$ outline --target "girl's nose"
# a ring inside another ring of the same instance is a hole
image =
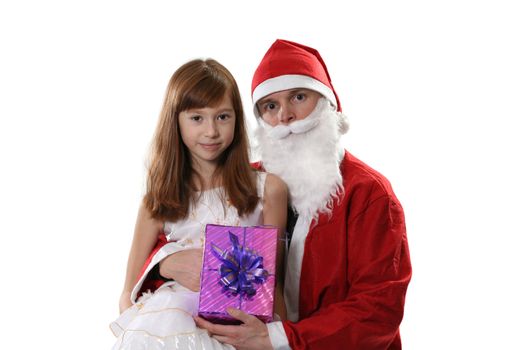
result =
[[[207,137],[211,137],[211,138],[219,136],[218,135],[218,129],[215,120],[213,120],[208,123],[206,129],[205,134]]]

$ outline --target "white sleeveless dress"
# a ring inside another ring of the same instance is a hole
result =
[[[118,337],[113,349],[129,350],[184,349],[235,349],[231,346],[222,344],[208,335],[207,331],[196,327],[192,315],[197,315],[199,293],[191,291],[173,281],[165,283],[153,293],[148,293],[141,296],[135,304],[121,314],[119,318],[110,325],[111,330]],[[236,208],[229,204],[228,199],[222,200],[225,196],[222,188],[214,189],[202,192],[199,201],[191,208],[187,219],[176,222],[165,222],[164,229],[168,242],[175,242],[181,250],[187,249],[202,248],[204,244],[204,234],[206,225],[211,224],[243,226],[263,225],[263,206],[262,202],[266,173],[258,172],[257,181],[258,195],[260,199],[258,205],[251,214],[239,218]]]

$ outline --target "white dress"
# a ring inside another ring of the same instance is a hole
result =
[[[192,315],[197,315],[199,293],[191,291],[173,281],[165,283],[153,293],[143,294],[134,305],[126,310],[109,326],[118,339],[112,349],[138,350],[143,349],[235,349],[231,346],[222,344],[208,335],[207,331],[196,327]],[[263,221],[262,212],[263,207],[262,202],[266,173],[258,172],[257,181],[258,195],[260,199],[258,205],[252,213],[242,217],[238,216],[236,208],[229,204],[228,200],[223,201],[224,193],[222,188],[204,191],[196,205],[191,207],[188,218],[174,223],[166,221],[164,229],[167,239],[174,247],[172,251],[179,251],[187,249],[202,248],[204,244],[204,232],[207,224],[213,224],[243,226],[261,225]]]

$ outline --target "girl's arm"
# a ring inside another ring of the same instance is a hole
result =
[[[284,238],[287,219],[287,207],[288,191],[285,183],[278,177],[272,174],[267,174],[264,191],[263,210],[263,220],[265,225],[272,225],[279,228],[279,238],[277,247],[276,274],[276,284],[274,312],[278,314],[283,321],[287,319],[283,293],[284,277],[284,260],[285,242]]]
[[[163,230],[163,222],[152,218],[149,211],[142,205],[139,210],[135,227],[134,235],[129,255],[125,282],[123,291],[120,298],[119,307],[121,313],[126,309],[132,305],[130,296],[135,283],[144,264],[157,241],[158,234]]]

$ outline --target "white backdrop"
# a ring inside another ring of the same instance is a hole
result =
[[[250,77],[265,52],[276,38],[290,39],[317,48],[325,59],[352,129],[344,139],[345,147],[388,177],[405,209],[414,273],[408,292],[402,334],[405,349],[523,349],[524,280],[523,225],[525,186],[523,126],[520,120],[525,117],[525,11],[521,1],[415,1],[348,1],[343,9],[341,1],[262,1],[252,5],[250,1],[162,1],[1,1],[0,6],[0,239],[2,348],[108,349],[114,340],[107,325],[118,315],[117,306],[136,214],[144,186],[144,162],[168,80],[176,68],[193,57],[213,57],[228,67],[237,79],[250,117]]]

